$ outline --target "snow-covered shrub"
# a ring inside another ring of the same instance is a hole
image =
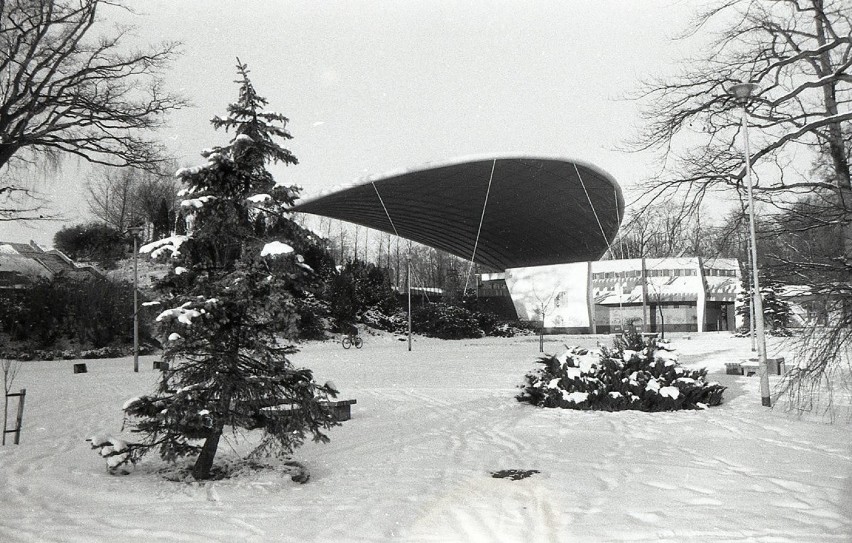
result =
[[[364,312],[361,316],[361,322],[372,328],[396,333],[400,333],[406,330],[407,322],[407,315],[403,312],[395,312],[391,314],[387,314],[377,308],[373,308]]]
[[[128,243],[128,238],[118,230],[108,225],[96,222],[83,223],[64,227],[55,234],[53,240],[54,246],[74,260],[88,262],[94,262],[106,270],[116,268],[115,263],[124,256]]]
[[[412,312],[412,325],[413,331],[427,336],[448,339],[478,338],[483,336],[483,332],[475,315],[464,308],[441,303],[428,303],[423,306],[414,308]]]
[[[488,336],[497,337],[513,337],[523,335],[530,335],[534,334],[534,331],[528,328],[519,325],[520,323],[499,322],[491,328],[487,333]]]
[[[472,314],[476,319],[479,327],[486,336],[499,337],[513,337],[517,335],[524,335],[529,333],[521,327],[519,321],[511,322],[507,322],[503,320],[497,315],[488,311],[477,311]]]
[[[724,386],[706,381],[706,369],[690,370],[678,364],[676,354],[667,343],[652,340],[643,344],[631,335],[618,341],[612,350],[602,347],[596,352],[572,346],[559,355],[542,357],[539,361],[544,367],[527,374],[518,400],[542,407],[557,407],[570,409],[616,411],[622,410],[665,411],[684,409],[700,409],[721,404]]]
[[[37,281],[8,298],[0,301],[0,330],[7,332],[14,341],[27,343],[28,348],[54,348],[69,340],[80,348],[97,348],[119,344],[133,344],[133,287],[130,283],[94,277],[83,280],[69,277],[59,277],[50,281],[44,280]],[[150,336],[144,317],[140,322],[140,334],[143,341]],[[61,350],[54,358],[63,358]]]
[[[299,339],[308,340],[320,340],[326,338],[326,331],[328,327],[329,305],[327,301],[318,298],[309,292],[304,292],[301,297],[296,298],[294,305],[298,320],[297,326]]]
[[[388,270],[367,262],[355,259],[347,262],[338,273],[329,280],[328,295],[330,302],[330,311],[335,323],[336,331],[343,331],[348,326],[358,321],[365,312],[373,310],[386,315],[394,312],[398,306],[396,295],[392,288]]]

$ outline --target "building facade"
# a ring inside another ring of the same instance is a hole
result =
[[[507,269],[504,273],[484,274],[480,277],[479,297],[510,296],[518,319],[541,322],[547,331],[555,333],[611,333],[633,326],[655,332],[734,331],[737,326],[735,314],[736,296],[741,287],[740,266],[736,259],[704,259],[695,257],[614,260]]]
[[[103,276],[94,266],[77,264],[60,251],[55,249],[45,250],[32,241],[28,244],[7,242],[0,241],[0,290],[17,290],[22,289],[39,280],[51,280],[60,275],[76,279],[83,279],[94,276]]]

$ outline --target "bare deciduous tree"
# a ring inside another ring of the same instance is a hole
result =
[[[739,247],[731,243],[733,235],[738,234],[737,228],[742,226],[740,214],[733,213],[726,217],[716,225],[710,225],[703,222],[700,213],[685,215],[670,212],[668,206],[657,206],[649,205],[627,217],[619,230],[618,236],[612,243],[611,250],[606,256],[613,259],[648,258],[664,258],[680,256],[695,256],[707,258],[739,256]]]
[[[144,51],[124,47],[132,27],[115,27],[109,35],[99,34],[98,15],[103,8],[124,9],[120,1],[86,0],[2,0],[0,4],[0,170],[7,171],[11,160],[30,162],[46,156],[53,158],[70,153],[94,163],[146,167],[161,160],[161,146],[148,136],[163,122],[163,114],[184,105],[184,99],[164,91],[159,75],[177,53],[178,43],[164,43]],[[26,202],[12,201],[15,217],[28,216]],[[0,190],[21,196],[20,188],[4,179],[0,183]]]
[[[767,211],[778,212],[805,196],[818,192],[829,205],[821,213],[822,227],[835,229],[841,236],[841,255],[828,263],[804,262],[804,281],[814,283],[814,271],[828,266],[847,286],[852,272],[852,188],[850,181],[852,146],[852,2],[846,0],[721,0],[698,16],[684,38],[721,28],[710,45],[702,49],[701,57],[687,60],[677,75],[646,82],[639,95],[646,102],[645,128],[632,143],[636,149],[657,149],[662,160],[661,172],[646,184],[644,196],[651,200],[668,199],[679,202],[680,214],[687,215],[699,207],[706,196],[714,192],[743,193],[746,172],[741,151],[741,104],[728,94],[732,85],[742,80],[756,83],[759,89],[746,105],[750,128],[751,157],[755,176],[755,197]],[[848,356],[835,356],[850,347],[850,335],[839,331],[850,324],[851,291],[847,288],[832,292],[839,300],[839,316],[832,324],[833,330],[810,330],[814,340],[803,343],[804,371],[794,372],[790,383],[817,383],[830,373],[825,365],[848,364]],[[822,349],[830,336],[834,350]]]
[[[46,213],[43,199],[35,191],[20,184],[15,183],[10,180],[3,180],[0,185],[0,221],[26,221],[53,218],[53,216]]]
[[[650,81],[642,89],[642,97],[648,101],[645,129],[635,141],[636,147],[660,149],[668,167],[645,186],[651,196],[681,194],[685,211],[693,211],[708,193],[718,190],[742,190],[745,171],[737,137],[740,132],[740,106],[727,92],[739,80],[749,80],[759,85],[758,93],[749,104],[753,161],[757,167],[755,194],[765,202],[775,203],[787,197],[821,188],[840,194],[841,190],[850,186],[848,122],[852,121],[852,25],[849,0],[728,0],[699,16],[694,31],[718,19],[734,24],[719,35],[703,59],[691,59],[682,72],[672,79]],[[799,172],[790,166],[790,154],[804,151],[821,167],[819,171]],[[677,145],[681,138],[697,144]]]
[[[8,0],[0,3],[0,45],[4,54],[0,58],[0,93],[2,100],[0,107],[0,166],[6,164],[12,156],[24,150],[44,150],[73,153],[90,161],[111,164],[145,166],[159,159],[159,144],[128,131],[149,130],[161,125],[163,113],[183,105],[182,99],[164,91],[158,74],[176,54],[177,43],[165,43],[148,51],[123,51],[123,43],[131,28],[117,28],[111,36],[92,37],[101,5],[117,7],[120,3],[95,0]]]
[[[170,162],[166,162],[156,171],[133,168],[105,168],[95,177],[87,183],[87,201],[90,213],[99,220],[123,233],[130,227],[141,223],[156,224],[160,221],[161,207],[165,205],[167,215],[173,217],[177,210],[179,185],[172,173],[176,168]]]

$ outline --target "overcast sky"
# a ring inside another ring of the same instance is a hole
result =
[[[580,159],[605,169],[630,193],[631,186],[654,170],[653,157],[616,150],[638,125],[637,104],[622,97],[635,89],[642,78],[672,72],[676,61],[689,53],[685,45],[671,40],[687,23],[697,3],[685,0],[429,1],[147,0],[135,3],[142,12],[133,18],[140,41],[180,40],[184,51],[167,75],[167,86],[191,99],[195,106],[173,114],[162,138],[182,166],[203,163],[200,150],[227,142],[228,135],[213,130],[208,120],[237,98],[236,57],[249,65],[255,89],[269,100],[269,110],[286,114],[293,139],[286,145],[301,162],[298,166],[272,168],[278,179],[303,185],[306,195],[369,175],[472,155],[509,152]],[[39,174],[38,186],[66,218],[66,223],[40,223],[28,227],[0,222],[0,240],[50,242],[61,225],[88,220],[82,188],[90,169],[74,159],[59,171]]]

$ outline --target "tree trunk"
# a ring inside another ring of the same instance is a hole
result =
[[[846,267],[848,268],[852,267],[852,190],[848,187],[841,187],[839,192],[841,209],[843,210],[841,221],[842,221],[841,228],[843,244],[843,254]]]
[[[847,267],[852,261],[852,179],[842,127],[840,122],[835,122],[828,125],[827,144],[837,187],[841,212],[841,230],[843,242],[843,256]],[[822,86],[824,103],[826,108],[826,114],[830,116],[838,115],[839,109],[837,99],[837,91],[838,81],[833,81]],[[814,18],[817,30],[816,34],[817,42],[821,48],[826,45],[827,41],[824,18],[825,14],[823,2],[818,0],[815,4]],[[820,77],[826,77],[832,75],[835,69],[832,63],[829,51],[825,50],[820,56]]]
[[[192,473],[193,477],[197,480],[208,480],[211,476],[211,471],[218,446],[219,441],[222,434],[221,428],[214,431],[212,435],[206,438],[200,454],[193,468]]]
[[[0,170],[9,161],[14,154],[18,151],[19,147],[15,145],[7,143],[2,143],[0,146]]]

